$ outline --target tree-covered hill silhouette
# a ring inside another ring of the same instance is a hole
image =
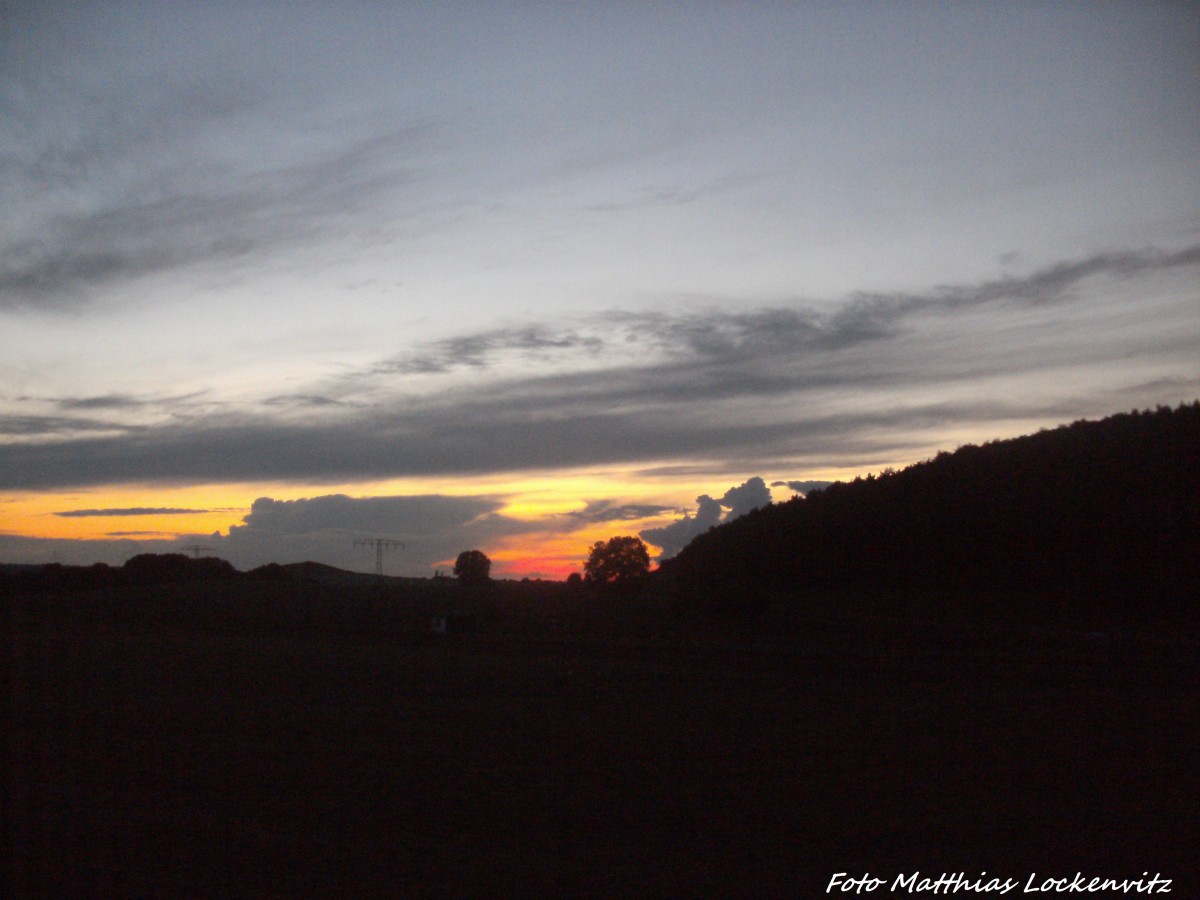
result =
[[[996,602],[1010,613],[1034,610],[1041,616],[1079,621],[1184,620],[1200,582],[1200,401],[1180,406],[1120,414],[1098,421],[1083,421],[1022,437],[962,447],[897,472],[888,471],[763,508],[704,533],[660,568],[686,593],[719,605],[736,605],[782,588],[892,596],[955,594],[962,603]]]

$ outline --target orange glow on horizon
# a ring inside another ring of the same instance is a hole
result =
[[[645,529],[665,524],[667,519],[649,519],[601,523],[571,531],[537,532],[510,537],[498,543],[492,551],[484,550],[493,562],[493,577],[516,579],[525,577],[564,581],[571,573],[581,573],[593,543],[621,535],[636,536]],[[656,555],[658,548],[648,543],[647,547],[652,558]]]
[[[35,538],[75,540],[108,540],[132,535],[165,538],[177,535],[210,535],[239,523],[249,510],[244,493],[206,486],[175,488],[124,488],[17,494],[5,497],[0,510],[0,532]],[[185,512],[156,512],[152,510],[189,510]]]
[[[193,542],[217,535],[227,536],[233,526],[242,526],[256,498],[267,497],[282,501],[309,499],[336,494],[352,497],[414,497],[427,495],[493,497],[498,515],[525,523],[529,529],[520,533],[481,538],[478,548],[493,560],[493,577],[562,579],[581,570],[592,543],[619,535],[632,535],[677,521],[685,511],[694,512],[697,495],[706,493],[719,498],[729,488],[745,482],[752,475],[708,473],[693,465],[678,469],[665,464],[649,466],[473,477],[469,479],[411,478],[349,484],[287,484],[275,482],[198,485],[122,485],[88,489],[11,493],[0,497],[0,534],[40,539],[79,541],[111,541],[125,538]],[[579,515],[598,500],[615,506],[642,504],[665,509],[659,516],[596,522]],[[794,474],[800,480],[850,479],[861,472],[808,470]],[[426,575],[453,570],[454,557],[429,564]],[[785,500],[792,494],[785,488],[774,488],[775,500]],[[652,558],[660,548],[648,544]]]

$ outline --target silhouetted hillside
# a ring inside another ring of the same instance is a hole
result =
[[[272,563],[241,573],[227,561],[214,557],[192,558],[180,553],[148,554],[135,555],[118,568],[99,563],[88,566],[71,566],[54,563],[43,565],[0,565],[0,585],[16,589],[38,591],[84,590],[140,585],[173,584],[238,579],[316,583],[331,586],[357,586],[380,583],[380,576],[348,571],[311,561],[284,565]],[[386,578],[387,582],[398,582],[406,579]]]
[[[283,565],[272,563],[253,569],[246,573],[248,577],[264,580],[311,582],[329,586],[356,586],[379,583],[380,576],[348,571],[324,564],[311,561]],[[386,581],[397,581],[398,579],[388,577]]]
[[[85,566],[73,566],[54,563],[43,565],[16,565],[0,566],[0,586],[21,590],[48,591],[100,589],[130,585],[144,585],[217,580],[235,578],[240,575],[228,561],[213,557],[193,558],[177,553],[162,554],[139,554],[129,559],[120,568],[101,563]]]
[[[954,592],[1005,598],[1015,609],[1022,603],[1042,604],[1041,610],[1078,620],[1080,612],[1105,618],[1181,619],[1200,582],[1200,402],[1177,408],[1117,415],[1100,421],[1083,421],[1020,438],[969,445],[899,471],[833,485],[823,491],[764,508],[706,532],[662,567],[686,592],[727,602],[768,589],[801,588],[887,592]]]

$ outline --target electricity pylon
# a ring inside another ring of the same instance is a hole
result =
[[[376,555],[376,575],[381,578],[383,577],[383,557],[386,550],[396,548],[405,549],[405,545],[401,541],[380,538],[358,539],[354,541],[354,547],[374,547]]]
[[[214,549],[207,546],[197,545],[199,544],[187,546],[182,548],[183,550],[192,552],[194,558],[199,559],[201,551],[210,551]]]

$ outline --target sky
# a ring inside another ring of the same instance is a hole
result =
[[[1200,3],[619,3],[0,2],[0,562],[120,563],[141,551],[218,555],[240,568],[308,560],[371,572],[375,556],[353,541],[376,536],[403,542],[384,559],[389,575],[448,573],[460,550],[483,549],[498,576],[559,578],[579,570],[593,541],[637,533],[664,559],[699,531],[772,501],[970,444],[1200,396]]]

